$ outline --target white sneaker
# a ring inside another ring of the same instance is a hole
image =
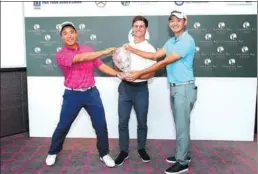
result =
[[[51,166],[55,164],[56,159],[57,155],[55,154],[53,155],[48,155],[46,159],[46,161],[45,161],[47,166]]]
[[[100,157],[100,160],[105,163],[106,166],[110,167],[114,167],[115,166],[115,162],[114,161],[108,153],[107,155],[106,155],[102,157]]]

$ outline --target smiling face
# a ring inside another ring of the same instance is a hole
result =
[[[182,18],[178,18],[175,16],[171,16],[169,19],[169,26],[172,32],[175,33],[175,34],[184,32],[184,29],[187,24],[187,20]]]
[[[76,45],[77,37],[77,33],[75,29],[71,26],[67,26],[63,28],[61,32],[61,37],[65,45],[72,47],[72,46]]]
[[[135,16],[132,22],[132,26],[133,34],[134,38],[142,39],[143,38],[144,40],[145,36],[145,35],[148,29],[148,21],[145,17],[141,16]]]
[[[133,31],[134,37],[139,37],[137,38],[144,37],[145,37],[145,35],[147,31],[147,27],[145,25],[144,21],[136,21],[133,25]]]

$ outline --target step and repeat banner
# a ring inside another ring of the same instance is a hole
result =
[[[196,77],[256,77],[257,73],[256,57],[257,53],[256,42],[257,35],[256,26],[257,15],[238,15],[240,16],[222,15],[218,16],[214,15],[210,16],[206,15],[191,15],[189,19],[188,29],[190,33],[196,41],[195,72]],[[61,48],[62,44],[59,31],[59,25],[64,21],[73,21],[78,30],[79,43],[91,45],[96,50],[101,50],[110,47],[119,47],[128,41],[130,36],[130,30],[132,23],[132,16],[99,16],[95,17],[61,17],[27,18],[26,21],[26,39],[28,42],[26,49],[28,54],[27,60],[28,64],[28,72],[30,76],[62,76],[61,72],[55,63],[55,54]],[[149,38],[154,47],[159,48],[172,36],[168,28],[168,16],[147,16],[149,23]],[[112,58],[110,56],[103,59],[105,63],[112,65]],[[164,68],[155,76],[167,76]],[[96,70],[96,76],[103,76],[105,75]]]
[[[60,24],[65,21],[70,21],[74,23],[78,32],[78,43],[89,45],[96,50],[100,50],[110,47],[119,47],[128,42],[132,39],[132,20],[135,15],[144,15],[149,20],[148,38],[151,44],[157,49],[161,48],[166,41],[173,36],[168,27],[168,16],[172,10],[181,10],[188,14],[188,24],[187,29],[196,41],[196,52],[194,64],[194,70],[199,88],[198,95],[198,101],[192,115],[191,135],[195,139],[236,140],[252,140],[254,127],[257,74],[257,2],[120,2],[105,2],[57,1],[51,2],[50,1],[24,2],[26,55],[29,99],[30,136],[51,136],[59,118],[60,107],[62,103],[63,83],[63,75],[56,63],[55,56],[62,46],[59,30]],[[169,94],[165,68],[157,72],[149,85],[150,91],[149,128],[149,138],[175,138],[174,124],[170,107]],[[117,103],[118,96],[117,87],[120,81],[118,79],[109,77],[95,69],[96,81],[105,107],[110,137],[118,138],[118,126]],[[68,135],[70,137],[95,137],[88,114],[82,110]],[[132,112],[130,127],[130,136],[135,139],[137,125],[134,112]],[[100,57],[108,65],[113,66],[111,56]],[[157,119],[159,119],[159,125],[155,124]]]

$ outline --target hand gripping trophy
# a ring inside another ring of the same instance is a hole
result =
[[[118,68],[122,71],[124,72],[125,76],[127,76],[130,70],[131,66],[131,53],[123,48],[124,47],[119,47],[121,48],[117,48],[115,52],[113,53],[112,57],[113,61],[117,68]]]

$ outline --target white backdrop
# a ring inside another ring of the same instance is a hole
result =
[[[256,87],[257,80],[254,78],[197,78],[198,92],[198,100],[193,111],[191,118],[191,131],[192,139],[205,140],[253,140],[255,115]],[[28,80],[30,123],[30,136],[35,137],[47,137],[51,136],[58,121],[62,101],[63,89],[63,78],[57,77],[29,77]],[[148,125],[149,129],[148,138],[153,139],[175,139],[175,133],[173,119],[170,109],[169,90],[166,78],[162,77],[160,78],[155,78],[149,83],[150,101],[149,106]],[[118,94],[118,88],[119,80],[115,78],[99,78],[96,78],[96,84],[100,92],[103,102],[105,108],[109,134],[110,138],[118,138],[118,116],[117,112]],[[82,110],[73,125],[67,137],[95,137],[88,114]],[[137,130],[136,118],[133,110],[131,115],[130,124],[130,138],[137,138]]]
[[[25,35],[24,24],[23,3],[21,2],[1,2],[1,56],[1,68],[15,68],[26,67],[25,48]],[[15,54],[13,54],[14,52],[15,50]]]
[[[198,92],[198,100],[193,111],[191,118],[191,131],[192,139],[207,140],[238,140],[249,141],[253,140],[255,115],[255,107],[257,78],[197,78]],[[105,8],[98,8],[94,2],[84,2],[80,4],[41,4],[40,9],[34,9],[32,1],[24,3],[24,11],[25,17],[57,16],[116,15],[168,15],[172,10],[180,8],[189,14],[201,15],[202,14],[218,14],[217,8],[221,14],[257,14],[257,3],[239,5],[239,4],[230,5],[225,2],[193,3],[185,3],[184,6],[175,6],[174,2],[159,3],[153,2],[144,2],[131,4],[130,13],[120,6],[116,7],[120,2],[114,3],[107,3]],[[29,124],[30,132],[30,137],[51,137],[58,120],[62,100],[63,88],[63,77],[28,77]],[[175,139],[175,133],[173,119],[170,109],[169,100],[169,93],[166,78],[162,77],[160,78],[154,78],[149,85],[150,91],[150,106],[148,120],[148,125],[149,129],[148,138],[153,139]],[[118,138],[118,129],[117,100],[118,95],[117,88],[120,80],[113,78],[103,78],[96,78],[98,88],[100,91],[103,102],[105,108],[109,134],[109,138]],[[95,137],[88,114],[83,109],[73,125],[67,137]],[[130,123],[130,138],[136,138],[136,120],[134,112],[132,112]],[[24,29],[23,19],[17,18],[22,15],[22,10],[15,10],[11,13],[16,16],[17,24]],[[24,45],[20,43],[18,47],[24,51]],[[7,58],[7,51],[3,57]],[[152,13],[155,8],[155,14]],[[160,12],[156,9],[162,9]],[[24,38],[24,31],[22,36]]]

